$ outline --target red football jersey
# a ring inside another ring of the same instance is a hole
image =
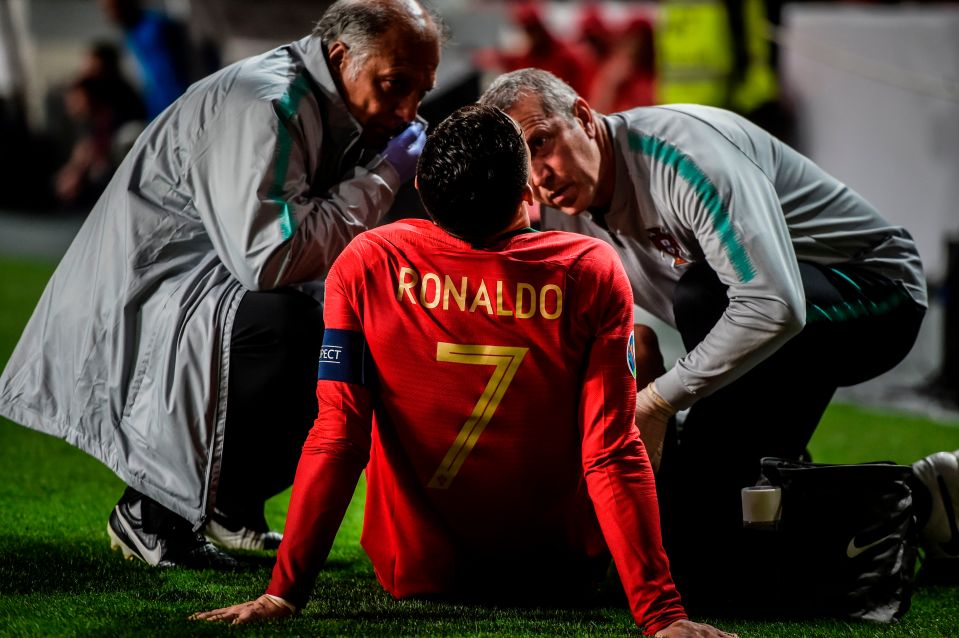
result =
[[[327,330],[362,333],[373,365],[365,384],[326,380],[318,381],[319,415],[303,450],[293,489],[286,531],[268,592],[301,605],[307,598],[364,466],[367,471],[367,496],[362,543],[383,586],[395,597],[456,592],[482,566],[512,563],[517,571],[529,566],[600,556],[609,548],[625,587],[635,619],[651,633],[685,616],[661,544],[653,474],[633,420],[636,388],[631,370],[632,294],[614,250],[599,240],[562,232],[516,233],[490,248],[476,249],[423,220],[407,220],[360,234],[337,259],[326,282],[325,321]]]

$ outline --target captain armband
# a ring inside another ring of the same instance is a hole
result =
[[[335,329],[325,329],[323,343],[321,348],[318,367],[318,380],[340,381],[370,387],[373,380],[373,363],[365,337],[361,332],[349,330]]]

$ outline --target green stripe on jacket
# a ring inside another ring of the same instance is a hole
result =
[[[277,132],[276,158],[274,168],[274,179],[268,194],[268,199],[280,205],[279,220],[283,239],[287,240],[292,236],[296,226],[296,220],[292,213],[290,204],[284,197],[285,186],[289,165],[290,156],[292,149],[292,139],[286,123],[296,115],[300,101],[309,91],[309,86],[305,75],[301,71],[275,106],[282,121],[278,123]]]
[[[658,162],[674,170],[689,186],[707,212],[725,253],[743,284],[750,281],[755,277],[755,269],[742,243],[736,235],[726,204],[722,199],[716,187],[696,164],[676,147],[658,138],[629,132],[629,147],[635,152],[641,152]]]

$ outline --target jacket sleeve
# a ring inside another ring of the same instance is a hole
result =
[[[582,459],[587,488],[605,539],[613,557],[635,620],[650,635],[687,616],[670,574],[668,561],[662,543],[655,481],[647,455],[634,422],[636,387],[628,362],[632,324],[632,296],[627,278],[613,250],[603,245],[605,255],[599,279],[593,283],[584,277],[582,282],[596,292],[583,313],[595,315],[596,336],[589,353],[580,402],[580,422],[582,430]]]
[[[323,140],[317,105],[306,94],[306,87],[295,81],[281,98],[272,100],[244,94],[252,91],[237,88],[226,97],[226,106],[207,124],[187,166],[194,204],[222,262],[248,290],[265,290],[323,278],[336,257],[355,235],[376,224],[392,203],[400,184],[396,171],[379,156],[367,166],[314,166],[324,158],[327,164],[341,162],[341,157],[330,158],[322,152]],[[316,192],[312,183],[314,173],[337,174],[341,168],[345,177],[323,192]]]
[[[319,571],[327,557],[357,484],[360,475],[368,460],[371,442],[372,398],[370,390],[360,385],[337,381],[319,380],[317,384],[318,416],[303,448],[294,481],[283,540],[279,547],[271,581],[266,593],[278,596],[301,608],[306,604]],[[342,259],[332,271],[327,282],[324,315],[327,328],[360,331],[359,323],[337,274]]]
[[[725,138],[710,130],[706,150],[699,149],[700,162],[679,152],[671,156],[672,164],[660,169],[673,172],[653,177],[653,188],[659,188],[667,210],[674,211],[679,225],[692,231],[708,263],[728,289],[729,304],[719,320],[702,342],[678,361],[672,369],[656,380],[656,389],[675,409],[682,409],[738,378],[774,352],[803,328],[805,321],[805,298],[796,258],[777,193],[769,177]]]

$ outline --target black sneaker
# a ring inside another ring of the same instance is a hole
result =
[[[255,517],[258,520],[245,520],[239,517],[231,516],[216,509],[204,528],[204,533],[208,539],[227,549],[250,550],[274,550],[278,548],[282,539],[282,534],[271,530],[262,516]]]
[[[180,567],[192,569],[207,569],[234,570],[241,566],[237,560],[214,547],[203,535],[192,530],[192,526],[185,520],[129,488],[110,515],[106,531],[111,540],[111,548],[120,550],[126,560],[139,559],[153,566],[164,567]]]

